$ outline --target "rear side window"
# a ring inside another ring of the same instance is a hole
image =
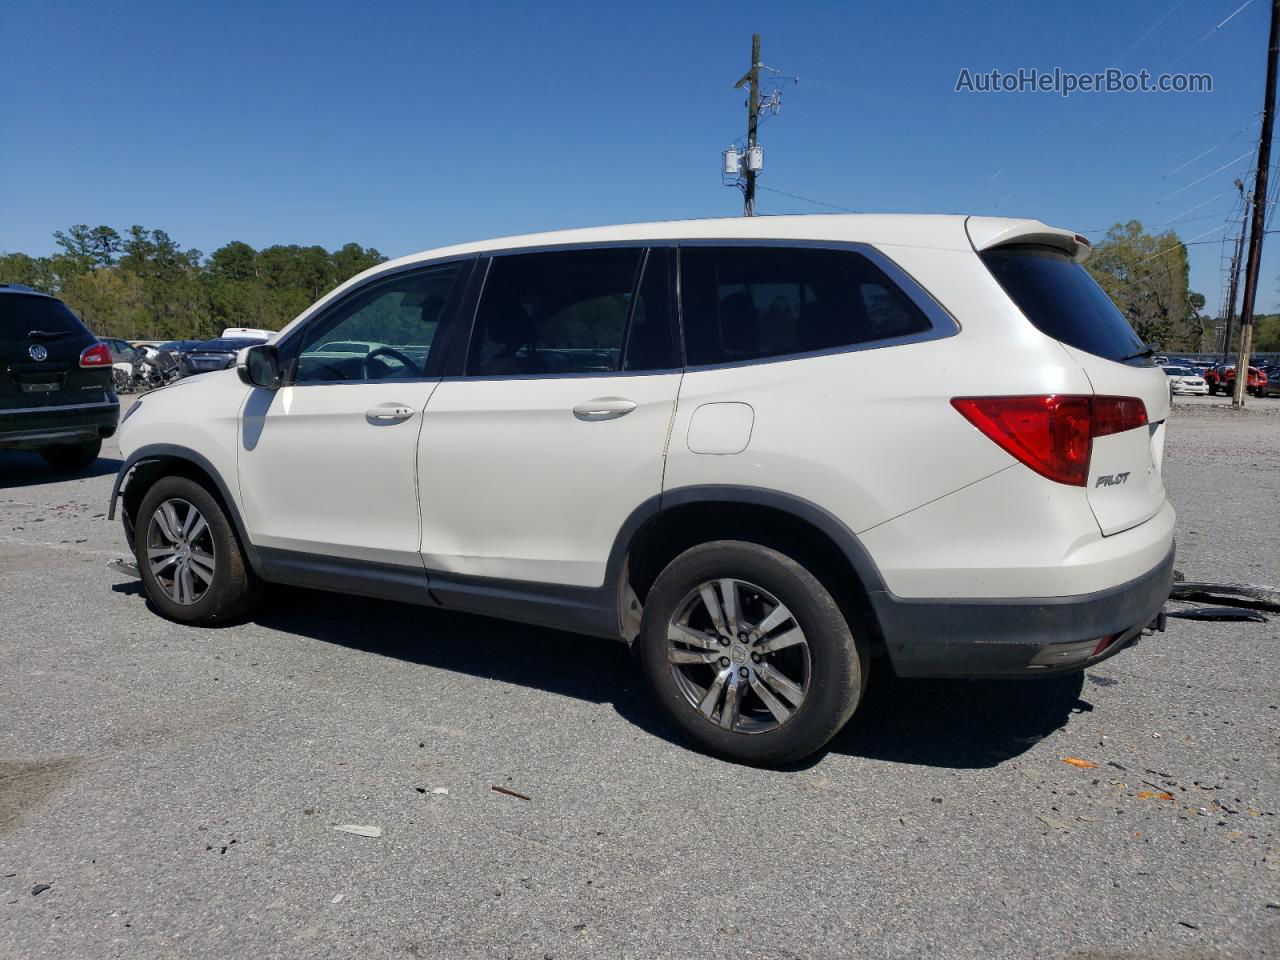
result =
[[[32,331],[67,334],[86,335],[87,331],[83,325],[64,303],[52,298],[19,294],[0,294],[0,341],[26,340]]]
[[[1044,334],[1082,351],[1114,361],[1150,365],[1152,360],[1132,356],[1144,350],[1144,344],[1123,315],[1088,273],[1065,252],[1050,247],[1027,245],[995,248],[978,254],[985,265],[1029,321]]]
[[[608,248],[495,257],[486,280],[476,319],[468,371],[472,375],[539,375],[616,371],[621,369],[623,350],[644,251],[638,248]]]
[[[854,251],[779,247],[715,247],[681,247],[681,290],[687,359],[691,366],[738,362],[886,341],[930,330],[930,320],[872,261]]]

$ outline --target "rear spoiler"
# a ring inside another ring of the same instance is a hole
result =
[[[977,252],[1014,244],[1036,244],[1055,247],[1064,251],[1079,263],[1086,259],[1091,251],[1091,245],[1085,237],[1067,230],[1048,226],[1040,221],[971,216],[966,219],[965,228],[973,248]]]

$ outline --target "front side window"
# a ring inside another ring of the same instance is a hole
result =
[[[739,362],[847,347],[906,336],[930,330],[930,322],[918,306],[868,258],[854,251],[781,247],[742,247],[681,247],[681,286],[687,361],[692,366]]]
[[[492,261],[477,313],[467,373],[475,376],[543,375],[619,371],[644,250],[636,248],[605,248],[499,256]]]
[[[432,353],[433,344],[439,344],[456,310],[455,302],[468,262],[455,262],[397,275],[361,288],[311,324],[303,336],[295,367],[295,383],[338,382],[362,382],[390,379],[413,379],[440,375]]]

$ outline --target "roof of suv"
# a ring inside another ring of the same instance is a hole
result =
[[[373,272],[445,257],[521,248],[626,241],[701,239],[825,240],[964,250],[983,249],[1012,242],[1045,242],[1062,246],[1079,256],[1081,246],[1087,251],[1087,240],[1071,232],[1026,219],[917,214],[811,214],[801,215],[700,219],[601,226],[504,237],[442,247],[398,258],[373,268]]]
[[[352,287],[370,278],[420,263],[476,254],[523,249],[605,243],[687,240],[832,241],[964,251],[983,250],[1011,243],[1039,243],[1059,246],[1080,262],[1091,249],[1085,237],[1035,220],[954,215],[908,214],[809,214],[648,222],[574,229],[504,237],[439,247],[381,263],[347,280],[287,324],[281,335]]]
[[[51,295],[25,285],[17,284],[0,283],[0,294],[8,293],[42,297],[53,299],[58,299]]]

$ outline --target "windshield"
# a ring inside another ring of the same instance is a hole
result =
[[[1169,366],[1164,367],[1164,372],[1169,376],[1191,376],[1195,375],[1193,371],[1187,367]]]
[[[1038,245],[997,247],[979,254],[984,264],[1031,323],[1043,333],[1070,346],[1110,360],[1148,366],[1154,362],[1149,358],[1131,356],[1144,351],[1144,344],[1123,315],[1088,273],[1062,250]]]

